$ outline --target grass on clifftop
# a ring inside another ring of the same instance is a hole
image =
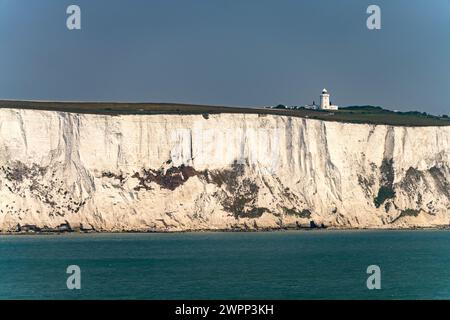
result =
[[[77,113],[118,115],[123,114],[202,114],[207,121],[209,114],[229,113],[256,114],[264,115],[268,114],[298,117],[330,121],[366,124],[379,124],[403,126],[450,126],[450,118],[434,116],[418,112],[396,112],[372,106],[353,106],[340,109],[336,111],[313,110],[301,108],[294,109],[274,108],[260,108],[213,106],[181,104],[159,103],[120,103],[98,102],[55,102],[33,101],[16,101],[0,100],[0,108],[32,109],[39,110],[50,110]]]
[[[450,118],[446,116],[441,117],[428,114],[424,112],[411,111],[407,112],[397,112],[384,109],[380,107],[368,106],[349,106],[333,112],[335,112],[336,121],[337,120],[359,123],[389,124],[394,125],[426,126],[433,126],[450,125]]]

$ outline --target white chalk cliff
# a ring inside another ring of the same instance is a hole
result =
[[[164,231],[274,228],[316,226],[355,228],[396,228],[446,226],[450,223],[450,127],[410,127],[340,123],[285,116],[249,114],[181,115],[100,115],[17,109],[0,109],[0,231],[17,231],[32,228],[50,230],[68,226],[72,229],[107,231]]]

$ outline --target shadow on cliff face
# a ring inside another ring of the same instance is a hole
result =
[[[412,216],[416,217],[419,213],[423,212],[432,215],[436,214],[436,204],[440,201],[450,201],[450,183],[448,179],[449,167],[445,165],[435,165],[426,170],[420,170],[410,167],[401,181],[394,186],[398,188],[408,195],[412,208],[407,208],[401,211],[400,215],[396,220],[405,216]],[[424,204],[424,198],[430,198],[427,194],[433,194],[432,200]],[[443,195],[443,197],[436,197],[437,193]]]
[[[173,166],[165,170],[162,168],[156,170],[143,168],[140,172],[136,172],[130,177],[138,180],[138,184],[134,188],[135,191],[148,190],[152,190],[151,183],[155,183],[162,188],[173,191],[188,181],[192,177],[197,176],[202,182],[215,184],[219,189],[215,194],[219,200],[224,209],[234,215],[235,218],[243,217],[254,218],[259,217],[269,209],[256,206],[259,189],[258,185],[249,178],[245,177],[245,165],[236,162],[231,165],[230,169],[216,170],[206,170],[198,171],[190,166],[181,165],[177,167]],[[109,173],[109,176],[115,177],[114,173]]]
[[[22,198],[32,197],[42,203],[47,208],[50,217],[57,216],[63,217],[67,213],[77,213],[85,203],[85,201],[77,200],[71,191],[67,189],[66,183],[63,178],[59,178],[56,172],[35,164],[29,166],[19,161],[16,161],[0,167],[0,172],[4,177],[4,186],[11,192]],[[26,209],[16,208],[14,202],[5,205],[5,213],[14,214],[26,213],[31,212],[31,209]],[[40,213],[38,209],[35,213]]]
[[[14,162],[0,168],[2,172],[5,176],[6,180],[13,182],[17,185],[21,183],[26,179],[33,179],[44,176],[46,172],[46,168],[34,164],[30,167],[26,165],[19,161]]]
[[[450,182],[445,178],[449,176],[449,171],[450,171],[449,167],[445,166],[440,167],[436,166],[433,166],[428,170],[430,174],[434,180],[436,186],[439,191],[446,195],[447,199],[450,200]]]
[[[129,178],[137,179],[137,184],[133,189],[138,192],[153,189],[152,183],[168,190],[173,191],[184,184],[191,178],[197,176],[202,183],[216,185],[218,188],[214,195],[225,210],[237,218],[260,218],[264,212],[270,211],[266,208],[257,206],[257,200],[260,189],[256,181],[246,176],[245,165],[235,162],[228,169],[216,170],[207,170],[197,171],[193,167],[183,165],[166,168],[152,169],[142,168],[140,172],[135,172],[130,176],[123,172],[116,173],[109,171],[103,171],[100,177],[111,179],[110,183],[116,188],[123,188]],[[24,198],[30,195],[46,206],[50,216],[59,216],[64,217],[66,213],[77,213],[85,205],[85,201],[78,201],[71,191],[67,189],[64,179],[58,178],[57,174],[49,168],[42,167],[35,164],[29,166],[19,161],[0,167],[0,172],[4,178],[3,186],[7,188],[12,192]],[[23,210],[15,208],[13,204],[7,204],[7,213],[14,214],[19,213]],[[166,164],[170,164],[169,160]]]
[[[104,177],[112,179],[117,180],[119,184],[118,186],[122,187],[123,186],[125,181],[126,181],[126,178],[123,172],[117,173],[117,174],[110,171],[103,171],[102,173],[102,177]]]
[[[378,208],[384,204],[384,208],[387,213],[392,206],[400,214],[389,223],[393,223],[405,217],[416,217],[421,213],[432,215],[436,213],[435,205],[439,200],[435,194],[442,194],[445,198],[441,198],[439,201],[450,201],[450,183],[448,180],[449,167],[445,165],[435,165],[425,170],[409,167],[404,176],[401,180],[394,184],[394,180],[395,174],[392,159],[384,159],[380,168],[381,177],[379,189],[377,195],[374,199],[374,205]],[[410,207],[403,208],[399,208],[395,201],[398,193],[406,196]],[[423,203],[427,193],[432,194],[434,199],[427,203]]]
[[[139,192],[153,189],[152,182],[161,188],[173,191],[180,187],[192,177],[197,177],[203,184],[214,184],[217,188],[213,195],[225,211],[229,212],[234,218],[259,218],[266,212],[271,212],[267,207],[258,206],[258,199],[260,191],[260,185],[265,185],[267,189],[272,197],[284,199],[288,205],[294,206],[291,208],[287,208],[280,203],[280,212],[272,212],[275,216],[281,217],[282,214],[298,217],[304,219],[309,219],[311,215],[311,211],[305,208],[297,210],[295,204],[299,202],[298,196],[288,190],[290,188],[284,188],[278,177],[273,177],[282,191],[279,195],[274,193],[270,186],[266,181],[260,181],[259,185],[257,178],[249,176],[247,172],[248,164],[240,163],[236,161],[226,169],[205,170],[199,171],[190,166],[183,165],[157,169],[142,169],[138,172],[133,173],[130,177],[138,180],[137,184],[133,189]],[[109,172],[108,176],[117,179],[117,175]],[[120,179],[124,179],[122,175],[119,175]],[[169,160],[165,164],[170,164]]]
[[[312,212],[304,206],[296,194],[285,188],[279,178],[274,175],[271,183],[249,172],[249,164],[235,162],[227,168],[221,169],[199,171],[190,166],[183,165],[173,166],[168,160],[160,169],[144,168],[137,172],[132,173],[103,171],[98,178],[106,179],[104,183],[121,190],[130,186],[136,192],[144,192],[158,188],[174,191],[187,182],[190,178],[197,177],[201,183],[214,185],[217,187],[211,196],[221,205],[223,209],[236,219],[243,218],[258,218],[267,212],[272,214],[280,219],[280,228],[282,224],[282,216],[293,216],[305,220],[310,219]],[[69,190],[66,179],[60,178],[56,171],[50,167],[46,168],[36,165],[28,166],[18,161],[2,167],[0,173],[3,177],[3,187],[7,187],[12,192],[23,198],[30,196],[39,201],[45,206],[45,211],[50,217],[57,216],[62,217],[70,213],[78,213],[87,201],[78,200],[73,188]],[[258,200],[262,191],[265,197],[272,197],[278,210],[272,211],[266,207],[258,206]],[[13,204],[8,204],[6,213],[15,214],[20,213],[23,209],[15,208]]]
[[[209,182],[215,183],[218,187],[222,187],[218,194],[221,204],[225,210],[233,214],[235,218],[243,217],[248,218],[256,218],[261,217],[264,212],[269,211],[267,208],[256,206],[259,190],[259,186],[249,178],[245,177],[245,165],[234,162],[230,169],[210,171],[207,175]]]
[[[394,174],[393,159],[383,159],[382,164],[380,167],[380,172],[381,176],[380,187],[377,195],[374,199],[374,203],[377,209],[387,200],[395,198],[395,192],[393,188]]]
[[[134,173],[131,177],[138,179],[138,185],[133,190],[139,191],[142,189],[148,190],[152,189],[149,183],[153,182],[160,186],[161,188],[168,189],[172,191],[182,185],[191,177],[196,176],[201,176],[205,173],[196,171],[193,167],[182,165],[178,167],[171,167],[164,172],[164,169],[161,168],[157,170],[149,169],[143,169],[139,172]]]

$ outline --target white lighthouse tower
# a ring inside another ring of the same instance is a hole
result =
[[[330,96],[326,89],[324,88],[320,96],[320,109],[325,110],[338,110],[338,107],[339,106],[330,104]]]
[[[325,88],[324,88],[320,96],[320,109],[329,109],[330,104],[330,100],[329,98],[330,96]]]

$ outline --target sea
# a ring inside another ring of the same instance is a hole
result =
[[[163,233],[146,233],[31,235],[0,235],[0,299],[359,299],[450,299],[450,230],[414,230],[396,231],[392,230],[356,231],[311,230],[307,231]]]

